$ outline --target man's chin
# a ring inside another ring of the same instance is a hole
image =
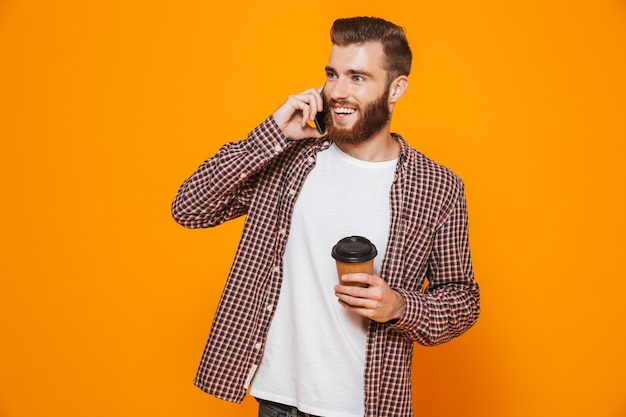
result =
[[[333,119],[331,125],[333,127],[338,131],[344,132],[348,132],[353,129],[353,128],[358,121],[358,119],[352,118],[349,120],[337,121]]]
[[[368,139],[356,134],[353,129],[349,129],[333,126],[328,132],[331,139],[338,143],[342,144],[355,145],[363,142]]]

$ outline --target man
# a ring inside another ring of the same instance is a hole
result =
[[[407,90],[412,55],[403,29],[382,19],[361,17],[335,21],[331,30],[332,47],[326,71],[327,79],[322,92],[314,88],[292,96],[243,140],[226,144],[183,183],[171,207],[177,222],[189,228],[211,227],[242,215],[247,215],[240,243],[194,383],[204,391],[230,401],[241,402],[250,386],[250,393],[260,401],[259,416],[312,415],[331,417],[412,416],[411,371],[413,341],[429,346],[446,342],[470,328],[479,316],[479,290],[473,276],[468,239],[466,206],[462,181],[450,171],[411,148],[400,135],[389,132],[393,109]],[[343,275],[344,285],[339,285],[331,248],[340,238],[354,235],[366,236],[379,248],[373,274],[357,273]],[[327,132],[322,136],[308,123],[327,106]]]

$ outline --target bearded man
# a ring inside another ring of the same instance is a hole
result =
[[[358,17],[335,20],[331,30],[332,44],[323,89],[313,88],[289,97],[271,116],[249,133],[247,139],[226,144],[183,183],[172,205],[173,217],[188,229],[212,227],[239,216],[247,215],[241,239],[194,383],[206,392],[228,401],[241,402],[248,392],[259,400],[259,416],[394,417],[412,416],[411,367],[414,342],[429,346],[447,342],[472,327],[479,315],[479,288],[474,278],[469,248],[467,214],[463,182],[453,172],[413,149],[399,134],[389,132],[394,107],[407,91],[412,57],[404,29],[380,18]],[[372,273],[361,272],[344,274],[339,282],[331,248],[344,237],[365,236],[378,248]],[[325,110],[327,130],[322,134],[310,125],[317,114]]]

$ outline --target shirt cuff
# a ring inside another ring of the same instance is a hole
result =
[[[272,115],[268,117],[268,118],[249,133],[247,141],[250,145],[260,150],[264,154],[270,157],[276,156],[284,151],[289,146],[289,142],[275,121]]]
[[[424,316],[423,307],[420,295],[422,294],[402,289],[394,288],[403,298],[405,306],[403,315],[398,319],[390,321],[389,329],[398,332],[411,332],[423,326],[425,318]]]

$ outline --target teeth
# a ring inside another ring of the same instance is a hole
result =
[[[352,114],[356,112],[356,110],[355,109],[345,108],[341,107],[343,108],[336,108],[335,111],[336,113],[343,114]]]

